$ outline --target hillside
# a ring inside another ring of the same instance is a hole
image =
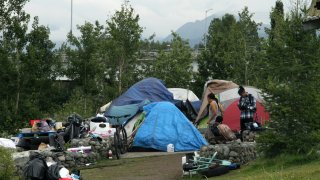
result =
[[[190,47],[194,47],[197,44],[201,43],[203,39],[205,31],[207,30],[209,26],[211,21],[215,18],[220,18],[221,16],[216,15],[212,15],[202,20],[197,20],[193,22],[188,22],[183,25],[176,30],[175,32],[180,35],[183,39],[185,39],[189,40]],[[267,33],[266,35],[265,30],[266,27],[270,27],[270,25],[266,24],[262,24],[258,32],[260,37],[267,37]],[[169,41],[172,39],[172,35],[168,35],[163,41]]]

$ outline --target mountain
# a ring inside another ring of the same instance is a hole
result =
[[[210,24],[210,23],[215,17],[216,16],[212,15],[202,20],[198,20],[194,22],[188,22],[183,25],[176,30],[175,32],[180,35],[183,39],[185,39],[189,40],[189,43],[191,47],[194,47],[194,45],[201,43],[204,37],[204,35]],[[167,36],[163,41],[169,41],[172,39],[172,35],[171,34]]]
[[[183,39],[187,39],[189,41],[190,47],[194,47],[196,44],[203,43],[203,40],[205,32],[207,31],[211,21],[215,18],[220,18],[223,16],[214,15],[212,15],[202,20],[198,20],[194,22],[188,22],[183,25],[176,30],[175,32],[180,35]],[[266,35],[265,30],[266,26],[268,28],[271,26],[263,23],[259,28],[258,32],[259,36],[264,38],[267,37],[267,33]],[[172,35],[168,35],[163,41],[169,41],[172,39]]]

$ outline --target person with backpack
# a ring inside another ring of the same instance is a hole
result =
[[[239,85],[238,95],[239,93],[240,97],[238,104],[238,107],[240,111],[240,136],[242,142],[243,140],[243,131],[246,130],[246,124],[252,122],[253,122],[254,115],[256,111],[256,100],[253,95],[245,91],[244,87],[240,86]]]

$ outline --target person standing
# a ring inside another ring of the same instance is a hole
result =
[[[256,112],[256,100],[253,95],[245,91],[244,87],[240,86],[239,85],[238,95],[239,93],[240,97],[238,104],[238,107],[240,111],[240,129],[241,141],[243,141],[243,131],[246,130],[246,124],[252,122],[253,122],[254,113]]]

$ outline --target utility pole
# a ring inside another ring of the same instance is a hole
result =
[[[73,22],[73,0],[71,0],[71,19],[70,32],[72,36]]]
[[[211,7],[209,10],[208,8],[205,12],[205,24],[204,39],[204,43],[205,49],[206,51],[207,37],[206,39],[207,35],[207,30],[208,32],[207,23],[207,13],[213,9]]]

